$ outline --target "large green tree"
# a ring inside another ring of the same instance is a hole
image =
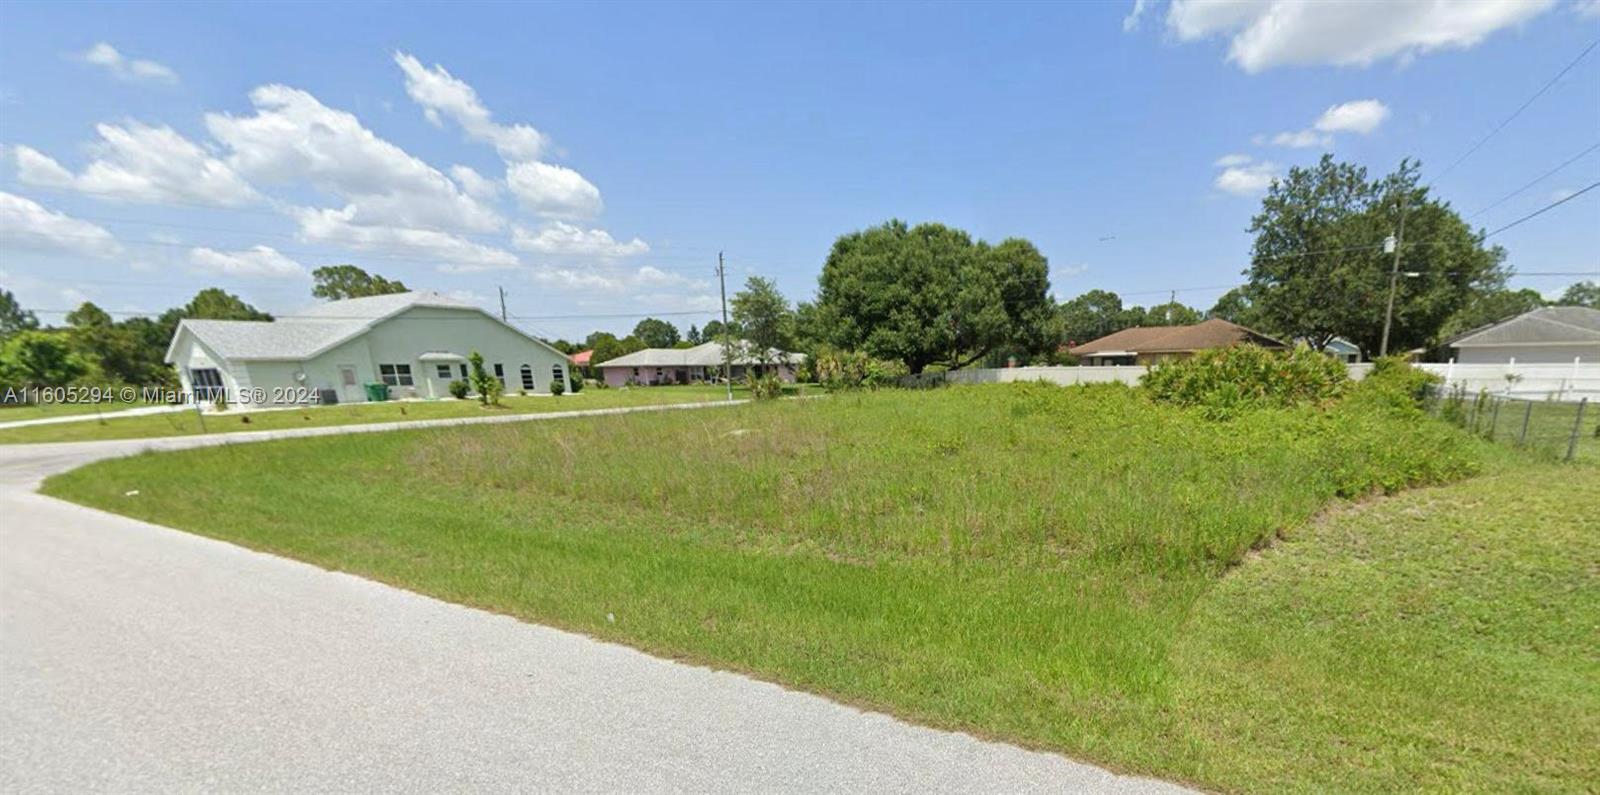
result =
[[[0,340],[18,332],[38,328],[38,320],[34,313],[23,308],[13,293],[0,287]]]
[[[608,332],[595,332],[587,338],[586,343],[593,352],[590,359],[591,367],[614,358],[644,349],[646,345],[635,336],[630,336],[620,339]]]
[[[645,348],[671,348],[681,339],[678,329],[671,323],[660,319],[647,317],[637,323],[633,330],[632,335],[644,343]]]
[[[814,315],[826,319],[826,343],[847,349],[864,351],[876,357],[901,360],[914,374],[935,363],[960,368],[1002,347],[1041,351],[1055,342],[1054,308],[1048,297],[1048,263],[1035,247],[1025,240],[1009,239],[995,246],[975,241],[963,231],[933,223],[912,227],[895,219],[880,226],[841,236],[835,243],[822,270]]]
[[[1202,321],[1204,317],[1200,311],[1176,301],[1153,306],[1145,311],[1144,325],[1158,326],[1192,325]]]
[[[400,281],[387,279],[350,264],[317,267],[312,273],[314,284],[312,292],[314,297],[327,300],[338,300],[405,292],[409,289]]]
[[[1123,329],[1124,308],[1121,298],[1114,292],[1098,289],[1093,289],[1062,303],[1058,309],[1064,343],[1070,345],[1079,345],[1117,331]]]
[[[1593,281],[1582,281],[1569,286],[1563,293],[1556,303],[1560,305],[1581,306],[1600,309],[1600,284]]]
[[[1207,318],[1218,318],[1265,333],[1276,333],[1276,329],[1271,329],[1264,323],[1256,306],[1256,302],[1249,287],[1245,286],[1232,289],[1223,294],[1206,314]]]
[[[1445,322],[1479,293],[1504,287],[1503,249],[1488,246],[1447,203],[1436,198],[1419,181],[1419,168],[1413,161],[1403,161],[1394,173],[1370,180],[1365,168],[1324,156],[1315,166],[1294,169],[1270,188],[1249,230],[1256,235],[1248,277],[1253,304],[1269,328],[1320,347],[1336,336],[1344,336],[1369,352],[1380,348],[1393,258],[1383,251],[1383,239],[1404,225],[1399,271],[1417,275],[1399,278],[1389,350],[1414,348],[1436,341]]]
[[[764,363],[769,362],[772,351],[788,352],[793,348],[795,317],[787,299],[781,294],[773,281],[757,276],[750,276],[746,283],[745,289],[735,294],[732,303],[732,317],[743,332],[744,341],[750,344],[751,354]]]
[[[10,335],[0,346],[0,385],[8,388],[56,387],[69,385],[91,372],[91,365],[74,351],[68,337],[60,332],[41,330],[26,330]]]

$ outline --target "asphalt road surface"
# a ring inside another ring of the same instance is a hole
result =
[[[146,449],[221,443],[214,437],[0,447],[0,792],[464,791],[647,792],[1182,792],[1172,784],[1118,775],[1062,757],[915,726],[742,676],[658,659],[624,647],[428,598],[376,583],[33,494],[39,478],[91,460]],[[276,434],[234,435],[228,442],[276,438]]]

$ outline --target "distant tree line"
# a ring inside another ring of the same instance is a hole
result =
[[[554,340],[551,344],[569,354],[592,348],[592,365],[647,348],[689,347],[713,340],[743,345],[765,357],[765,351],[840,352],[893,363],[912,373],[969,366],[1070,361],[1067,348],[1129,327],[1192,324],[1208,317],[1222,318],[1280,338],[1320,346],[1344,336],[1371,357],[1380,345],[1391,271],[1399,269],[1390,350],[1438,349],[1450,336],[1548,304],[1534,289],[1509,289],[1505,254],[1420,181],[1419,165],[1406,159],[1393,173],[1372,179],[1365,168],[1325,156],[1314,166],[1294,168],[1270,187],[1248,230],[1255,235],[1245,284],[1226,292],[1206,312],[1173,300],[1147,307],[1128,305],[1114,292],[1094,289],[1057,304],[1050,296],[1048,261],[1030,241],[1014,237],[993,244],[942,224],[892,221],[838,237],[823,264],[813,299],[792,304],[770,280],[752,276],[731,299],[729,328],[716,319],[682,332],[670,321],[646,316],[625,337],[597,330],[580,342]],[[208,288],[159,316],[118,319],[87,301],[67,316],[63,327],[46,328],[7,291],[0,289],[0,379],[7,385],[55,385],[83,381],[170,385],[175,376],[161,359],[182,318],[267,320],[271,317],[219,288]],[[346,264],[315,269],[313,295],[331,301],[406,291],[405,284]],[[1555,303],[1600,307],[1600,285],[1588,280],[1571,286]],[[1398,263],[1382,244],[1403,226]]]

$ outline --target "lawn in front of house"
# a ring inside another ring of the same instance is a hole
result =
[[[727,399],[726,387],[701,385],[602,389],[590,388],[572,395],[504,396],[499,406],[481,406],[477,400],[392,401],[298,408],[238,409],[205,414],[189,411],[104,419],[0,429],[0,444],[125,439],[407,421],[717,401]],[[748,397],[748,389],[735,385],[735,399]]]
[[[1406,626],[1377,596],[1409,596],[1416,564],[1374,559],[1363,589],[1310,577],[1287,608],[1271,585],[1236,586],[1278,557],[1251,554],[1283,532],[1293,538],[1338,496],[1457,479],[1499,452],[1432,418],[1356,407],[1261,411],[1224,423],[1148,401],[1132,390],[1014,384],[758,404],[721,411],[621,416],[286,441],[114,459],[50,479],[47,493],[484,608],[685,659],[744,672],[922,722],[1068,753],[1123,769],[1241,790],[1317,789],[1339,778],[1343,756],[1301,749],[1353,741],[1374,765],[1357,780],[1378,788],[1479,785],[1468,773],[1517,763],[1486,782],[1579,787],[1589,769],[1564,754],[1594,723],[1534,725],[1508,734],[1503,721],[1526,718],[1540,707],[1495,709],[1495,694],[1441,703],[1474,703],[1475,711],[1419,711],[1434,741],[1427,751],[1382,753],[1385,727],[1408,727],[1364,688],[1385,670],[1411,674],[1392,684],[1395,709],[1450,694],[1453,680],[1487,686],[1468,637],[1458,655],[1399,636],[1364,665],[1352,665],[1332,646],[1370,621],[1387,631]],[[1520,612],[1497,618],[1525,622],[1544,645],[1522,662],[1526,681],[1503,695],[1596,706],[1569,675],[1576,622]],[[1531,579],[1503,578],[1519,596],[1473,609],[1490,611],[1579,586],[1569,562],[1510,553]],[[1316,621],[1302,659],[1286,660],[1299,614]],[[1412,670],[1440,659],[1451,665],[1425,677]],[[1298,663],[1321,678],[1279,676]],[[1440,576],[1462,578],[1478,563],[1466,562]],[[1441,623],[1439,640],[1472,626]]]

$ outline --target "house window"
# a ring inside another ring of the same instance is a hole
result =
[[[459,372],[462,381],[470,382],[468,365],[464,363],[459,365]]]
[[[493,368],[495,376],[499,381],[503,389],[507,386],[503,363],[495,363]]]
[[[565,369],[561,364],[554,364],[552,367],[552,384],[561,383],[565,389],[566,384],[564,383],[566,374]],[[552,392],[554,388],[552,385]]]
[[[640,373],[639,368],[635,367],[632,370],[632,377],[637,378]]]
[[[534,378],[533,371],[530,365],[525,364],[520,367],[520,375],[522,388],[527,391],[532,391],[536,389]]]
[[[410,366],[406,364],[379,364],[380,380],[388,386],[413,386],[414,384]]]
[[[189,370],[192,393],[196,401],[214,402],[225,394],[225,390],[219,370],[212,368],[197,368]]]
[[[449,364],[440,364],[436,366],[437,378],[449,380],[451,377],[451,370]]]

